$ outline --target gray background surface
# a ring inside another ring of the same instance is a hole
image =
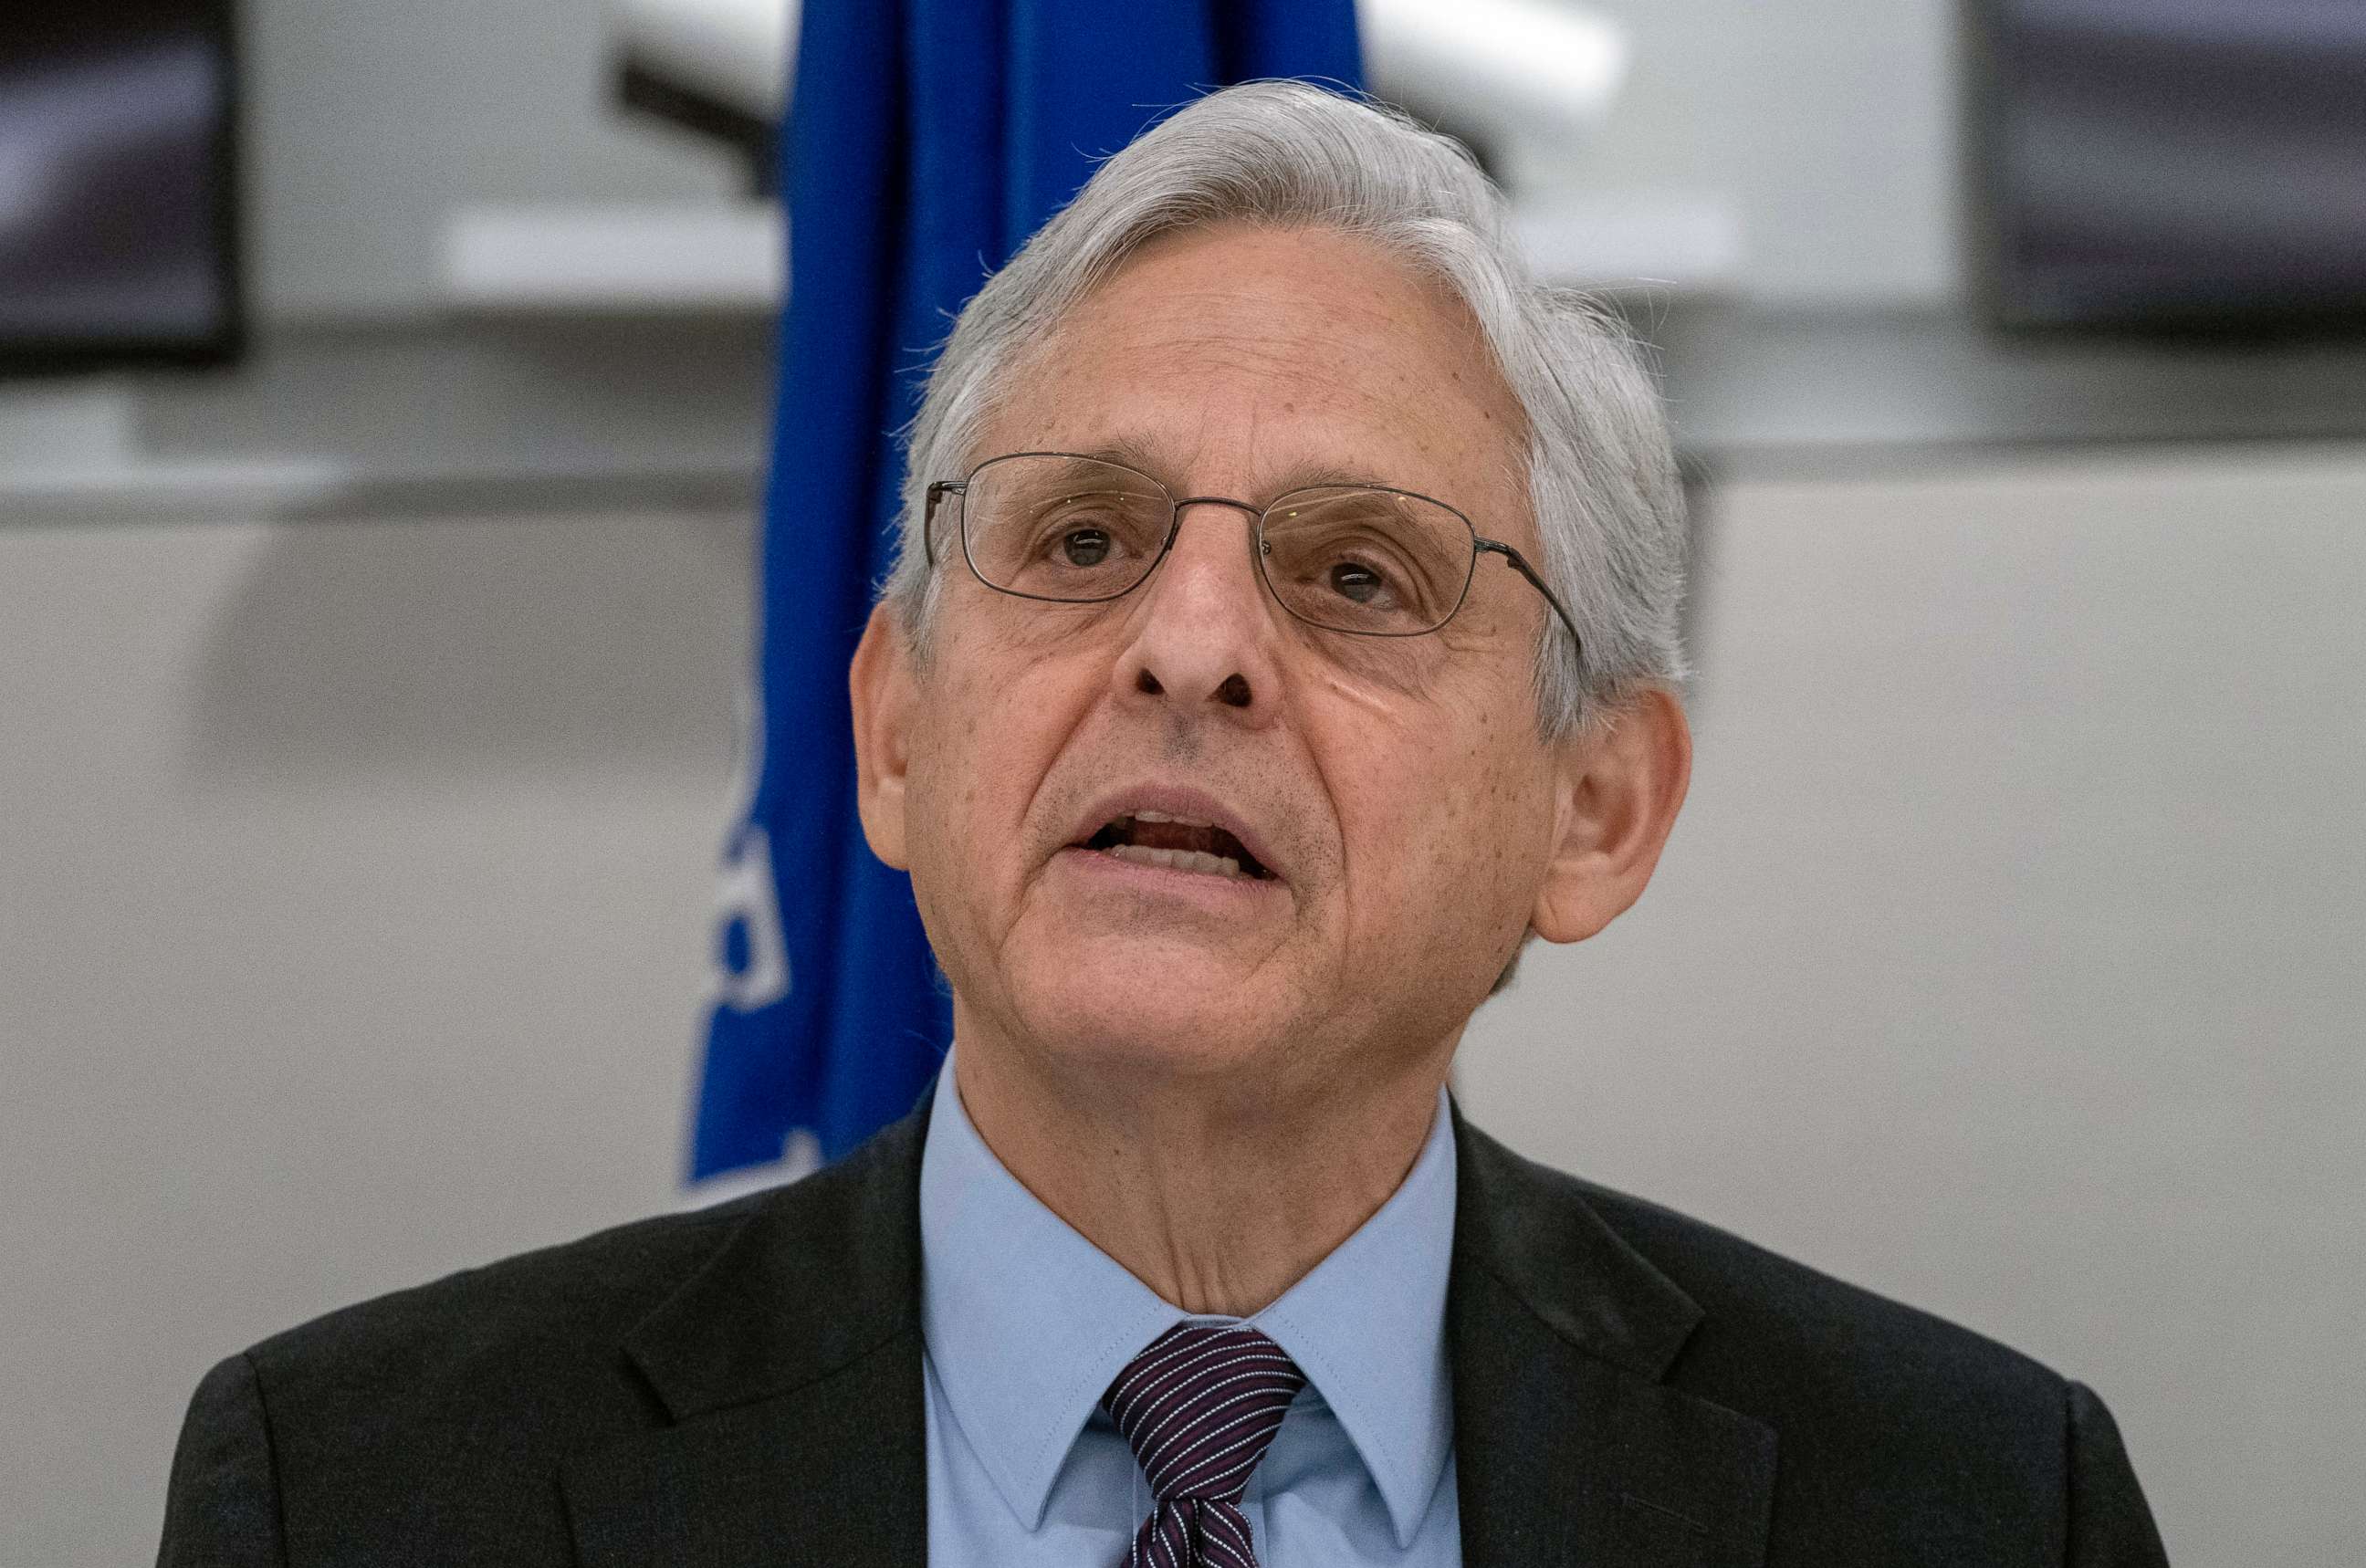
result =
[[[2180,1563],[2239,1567],[2352,1561],[2366,1392],[2357,1345],[2366,1246],[2361,1224],[2366,845],[2359,835],[2366,448],[1977,464],[1914,478],[1738,481],[1721,492],[1701,606],[1698,783],[1652,893],[1596,942],[1533,953],[1515,989],[1481,1014],[1461,1066],[1471,1112],[1527,1151],[1676,1205],[2011,1342],[2099,1386],[2115,1406]],[[709,868],[729,795],[733,698],[748,629],[744,525],[723,513],[0,529],[0,1032],[10,1091],[0,1099],[1,1408],[34,1412],[0,1447],[0,1562],[118,1564],[151,1551],[177,1411],[212,1359],[330,1306],[673,1204],[704,975]]]

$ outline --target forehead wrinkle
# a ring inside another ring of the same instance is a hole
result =
[[[1160,359],[1204,347],[1234,361],[1253,357],[1244,350],[1266,350],[1254,357],[1282,360],[1289,367],[1321,352],[1391,371],[1391,379],[1423,393],[1433,390],[1425,374],[1442,367],[1475,403],[1517,406],[1477,319],[1464,301],[1441,281],[1400,263],[1391,271],[1412,298],[1369,283],[1352,283],[1312,296],[1315,310],[1290,312],[1279,330],[1262,311],[1269,298],[1258,288],[1160,289],[1149,296],[1149,310],[1127,298],[1123,274],[1076,307],[1073,321],[1110,317],[1122,302],[1132,329],[1150,334]],[[1224,324],[1225,309],[1235,305],[1256,319],[1254,332]],[[1445,361],[1442,367],[1414,363],[1435,357]]]
[[[1357,405],[1346,412],[1314,409],[1279,388],[1262,388],[1244,409],[1245,424],[1233,453],[1252,476],[1250,499],[1265,501],[1296,490],[1332,485],[1373,485],[1432,493],[1445,476],[1403,472],[1400,460],[1408,453],[1417,454],[1425,465],[1455,461],[1455,452],[1441,446],[1417,410],[1358,387],[1332,388],[1329,395]],[[1067,422],[1074,411],[1053,405],[1052,428],[1033,422],[1011,437],[1020,449],[1055,449],[1106,461],[1146,474],[1180,495],[1198,488],[1189,477],[1210,444],[1206,400],[1195,397],[1139,410],[1121,398],[1087,400],[1084,434]],[[1297,448],[1272,453],[1265,437],[1277,427],[1293,432]],[[1163,366],[1155,378],[1181,380],[1188,389],[1204,382],[1202,376]],[[1378,441],[1398,448],[1379,465],[1357,449]],[[1490,468],[1517,468],[1507,451]],[[1189,410],[1188,433],[1175,415],[1179,406]],[[1234,358],[1250,359],[1227,342],[1222,350]],[[1079,367],[1089,378],[1105,374],[1098,366]],[[1370,427],[1347,433],[1338,427],[1360,423]],[[1278,414],[1271,405],[1287,400],[1287,411]]]
[[[1089,291],[1023,359],[1008,399],[997,399],[1007,450],[1056,448],[1100,456],[1152,476],[1180,495],[1222,483],[1254,487],[1243,499],[1261,504],[1291,489],[1331,483],[1372,483],[1431,495],[1516,538],[1527,532],[1512,521],[1526,514],[1526,421],[1468,307],[1440,281],[1383,255],[1387,272],[1375,276],[1351,255],[1368,248],[1340,235],[1350,258],[1328,290],[1282,285],[1279,311],[1275,288],[1252,280],[1208,284],[1176,274],[1154,246]],[[1215,467],[1227,478],[1196,482],[1213,440],[1234,446]],[[1228,388],[1230,433],[1211,434],[1225,398],[1208,395],[1218,382]],[[1436,417],[1440,396],[1467,404],[1470,414]],[[1078,386],[1116,389],[1099,397],[1076,395]]]
[[[1299,299],[1315,308],[1291,310],[1276,321],[1270,290],[1262,288],[1172,288],[1122,272],[1076,306],[1045,346],[1074,334],[1090,345],[1120,341],[1131,355],[1150,357],[1155,367],[1196,355],[1211,355],[1215,364],[1239,368],[1290,372],[1313,360],[1344,358],[1378,365],[1397,356],[1387,346],[1425,339],[1425,350],[1447,337],[1457,341],[1452,358],[1492,368],[1491,358],[1473,336],[1477,324],[1457,299],[1426,278],[1409,274],[1403,280],[1418,294],[1413,314],[1429,319],[1409,320],[1405,300],[1387,299],[1369,284],[1351,283]],[[1394,367],[1402,383],[1413,367],[1401,364]]]

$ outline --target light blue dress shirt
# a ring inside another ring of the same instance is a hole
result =
[[[1197,1319],[1166,1302],[1043,1205],[1001,1165],[965,1116],[949,1058],[939,1077],[923,1156],[920,1194],[930,1562],[937,1568],[1012,1563],[1110,1568],[1121,1559],[1153,1501],[1130,1450],[1097,1402],[1121,1368],[1169,1325]],[[1376,1213],[1279,1300],[1248,1320],[1283,1347],[1308,1377],[1242,1498],[1261,1568],[1319,1568],[1349,1563],[1459,1568],[1459,1533],[1444,1316],[1454,1217],[1455,1153],[1443,1090],[1430,1135],[1405,1181]]]

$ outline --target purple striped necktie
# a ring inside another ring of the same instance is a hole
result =
[[[1153,1493],[1154,1506],[1120,1568],[1256,1568],[1246,1518],[1237,1503],[1306,1377],[1273,1340],[1243,1322],[1211,1325],[1177,1324],[1155,1339],[1120,1373],[1099,1403],[1130,1445]]]

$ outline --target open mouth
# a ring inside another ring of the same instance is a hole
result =
[[[1255,859],[1233,834],[1215,825],[1147,809],[1112,819],[1079,846],[1135,863],[1249,880],[1270,880],[1274,874]]]

